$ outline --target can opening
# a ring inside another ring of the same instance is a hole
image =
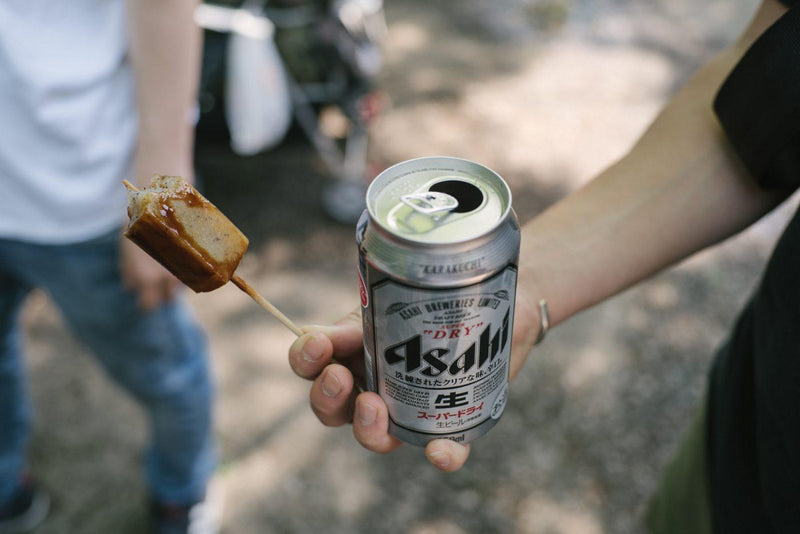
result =
[[[480,207],[484,200],[484,196],[481,190],[473,184],[460,180],[444,180],[431,185],[429,191],[444,193],[453,197],[458,201],[458,206],[451,210],[455,213],[464,213],[472,211]]]

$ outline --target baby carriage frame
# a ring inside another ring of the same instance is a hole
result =
[[[247,0],[243,2],[221,2],[206,2],[197,7],[195,20],[202,29],[224,35],[254,32],[273,40],[285,75],[293,119],[303,132],[333,180],[321,190],[321,202],[326,213],[339,222],[354,223],[363,210],[365,190],[368,182],[369,123],[379,111],[380,103],[375,81],[381,67],[381,45],[386,29],[382,0]],[[336,117],[340,132],[332,132],[323,127],[323,115]],[[208,82],[208,74],[205,68],[200,92]]]

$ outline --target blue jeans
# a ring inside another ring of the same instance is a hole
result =
[[[19,313],[26,294],[34,287],[43,288],[60,309],[71,330],[92,350],[107,373],[140,402],[147,414],[151,440],[145,463],[147,482],[155,498],[179,504],[190,503],[201,498],[216,461],[211,412],[212,390],[205,338],[184,302],[179,298],[147,314],[137,308],[135,295],[122,286],[118,265],[118,232],[91,241],[68,245],[39,245],[0,239],[0,504],[15,491],[20,475],[25,472],[30,410],[26,394]]]

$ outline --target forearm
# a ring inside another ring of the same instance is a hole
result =
[[[202,33],[192,19],[197,0],[129,0],[127,7],[130,37],[130,57],[136,81],[136,99],[139,116],[139,133],[134,172],[139,183],[148,182],[151,174],[177,174],[191,180],[194,133],[193,117],[196,104],[200,65]]]
[[[712,110],[712,101],[720,85],[752,40],[783,12],[781,8],[768,1],[740,41],[728,48],[697,73],[671,101],[627,155],[583,188],[552,207],[523,227],[520,291],[528,300],[547,299],[554,324],[630,286],[699,250],[730,236],[758,219],[786,196],[784,192],[770,192],[759,189],[746,173],[728,147]]]

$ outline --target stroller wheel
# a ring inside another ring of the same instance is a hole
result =
[[[322,190],[321,200],[323,209],[326,214],[337,222],[344,224],[355,224],[358,220],[366,206],[365,196],[367,187],[365,184],[343,181],[335,181],[324,186]]]

